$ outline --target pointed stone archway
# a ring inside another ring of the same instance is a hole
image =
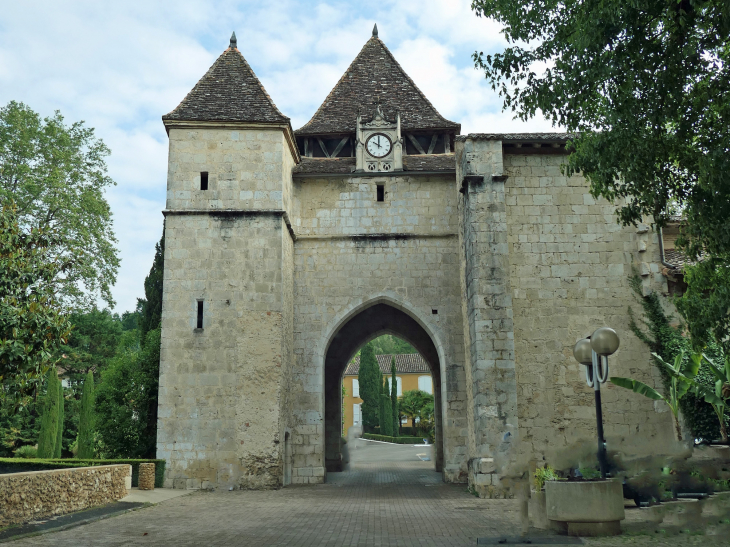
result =
[[[327,346],[324,365],[325,437],[325,462],[328,473],[342,470],[341,451],[342,398],[341,386],[344,372],[348,363],[362,345],[383,334],[391,334],[399,337],[411,344],[421,355],[431,369],[434,391],[434,417],[435,425],[434,458],[435,470],[442,472],[444,458],[443,437],[441,360],[435,340],[422,324],[399,306],[386,301],[375,301],[361,308],[347,319],[332,336]]]

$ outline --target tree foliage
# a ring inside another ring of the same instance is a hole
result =
[[[680,328],[672,326],[672,317],[665,312],[659,294],[655,292],[643,295],[641,279],[637,272],[633,272],[629,282],[642,309],[642,315],[637,318],[632,309],[628,309],[630,320],[629,327],[636,336],[649,347],[652,353],[652,358],[662,377],[664,392],[669,394],[671,382],[671,373],[660,361],[672,362],[679,353],[685,355],[680,371],[683,373],[691,367],[690,358],[692,348],[689,340],[683,336]],[[694,438],[712,440],[720,437],[720,428],[711,405],[695,393],[689,391],[680,399],[679,404],[684,419]],[[714,379],[708,367],[701,367],[695,378],[696,382],[708,388],[714,385]],[[712,357],[722,360],[722,348],[711,339],[704,350]]]
[[[69,268],[57,272],[51,280],[54,286],[54,292],[60,300],[80,308],[89,308],[99,298],[112,305],[111,287],[115,281],[119,264],[110,208],[103,192],[115,182],[108,176],[105,160],[110,152],[103,142],[95,137],[93,129],[85,127],[83,121],[66,125],[60,112],[44,119],[24,104],[12,101],[0,110],[0,201],[14,200],[17,205],[20,224],[24,231],[37,230],[45,231],[52,230],[57,234],[52,250],[53,257],[71,264]]]
[[[141,340],[145,340],[146,336],[149,331],[159,327],[161,323],[162,305],[164,270],[164,254],[165,242],[163,225],[163,234],[160,240],[155,247],[156,252],[151,269],[144,282],[145,298],[138,301],[138,309],[140,310],[139,323],[140,336]]]
[[[362,417],[364,430],[371,431],[379,424],[379,418],[380,396],[382,390],[380,377],[381,377],[380,369],[371,344],[366,344],[361,350],[359,371],[358,372],[358,380],[360,397],[363,401],[362,406]]]
[[[5,408],[17,409],[28,402],[51,367],[60,344],[65,342],[70,330],[70,325],[60,306],[54,288],[53,279],[67,271],[73,261],[55,255],[53,249],[56,245],[57,237],[53,230],[34,228],[27,232],[21,231],[15,206],[7,201],[0,212],[0,404]]]
[[[372,346],[375,355],[396,355],[418,353],[416,349],[407,342],[393,335],[387,334],[378,337],[370,342]]]
[[[625,224],[635,224],[649,217],[661,227],[672,214],[680,211],[687,221],[677,243],[692,260],[702,256],[712,261],[688,270],[688,292],[678,305],[699,348],[712,334],[726,345],[730,326],[730,189],[730,47],[730,4],[725,0],[589,0],[581,2],[565,2],[522,0],[473,0],[472,7],[479,16],[492,17],[504,25],[503,33],[511,45],[495,55],[474,54],[475,63],[504,98],[504,105],[525,121],[541,112],[554,123],[575,132],[565,173],[582,172],[590,183],[593,196],[602,196],[618,205],[618,219]]]
[[[94,308],[89,311],[72,313],[69,318],[73,328],[66,342],[61,348],[63,359],[61,363],[66,372],[66,376],[73,384],[80,383],[86,376],[89,371],[100,371],[106,367],[114,356],[122,334],[123,327],[120,318],[107,310],[99,310]]]
[[[38,447],[37,454],[39,458],[53,458],[55,454],[58,435],[59,415],[59,392],[60,382],[55,368],[53,368],[50,373],[47,384],[46,392],[42,409],[41,424],[38,440]]]
[[[434,396],[420,390],[410,390],[404,392],[399,401],[400,412],[412,420],[413,427],[433,438],[434,422]]]
[[[94,382],[94,376],[91,370],[88,370],[85,381],[84,380],[81,402],[77,442],[77,458],[82,459],[89,459],[94,457],[94,423],[95,413]]]
[[[391,391],[390,395],[391,403],[391,413],[393,422],[392,431],[392,435],[396,437],[399,436],[400,424],[400,416],[398,404],[397,387],[397,379],[396,372],[395,357],[393,357],[391,363],[391,385],[390,389]]]
[[[389,383],[386,378],[383,378],[382,389],[380,401],[380,418],[379,422],[380,426],[380,435],[393,436],[393,420],[391,406],[391,400],[389,391]]]
[[[112,458],[139,458],[154,457],[156,448],[156,426],[160,346],[160,329],[156,328],[148,333],[145,343],[140,347],[136,331],[129,331],[123,335],[119,350],[106,370],[102,372],[101,381],[96,390],[96,408],[97,430],[101,439],[104,456]]]

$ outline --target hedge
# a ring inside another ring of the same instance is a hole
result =
[[[368,440],[373,440],[392,443],[397,444],[423,444],[423,437],[395,437],[376,434],[364,433],[361,437]]]
[[[166,461],[158,459],[96,459],[90,460],[68,459],[37,459],[15,458],[0,458],[0,474],[15,473],[56,469],[65,469],[79,467],[84,467],[105,465],[128,464],[132,466],[132,486],[136,487],[138,483],[139,463],[155,463],[155,487],[162,487],[164,483],[164,478]]]

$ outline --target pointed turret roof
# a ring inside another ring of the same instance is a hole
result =
[[[402,68],[385,45],[378,37],[377,26],[372,35],[347,70],[309,122],[295,132],[296,135],[314,135],[355,133],[358,111],[362,112],[364,119],[368,120],[374,108],[374,101],[378,98],[388,119],[395,119],[396,112],[400,112],[402,129],[409,130],[446,129],[458,133],[461,125],[443,118]]]
[[[163,121],[223,121],[273,123],[288,123],[289,119],[280,112],[249,65],[236,46],[235,32],[231,38],[230,46],[225,50],[177,107],[172,112],[162,117]]]

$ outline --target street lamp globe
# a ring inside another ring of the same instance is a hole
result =
[[[620,343],[619,337],[613,329],[606,327],[601,327],[593,333],[590,339],[590,344],[593,350],[600,356],[610,356],[618,350]]]
[[[574,358],[581,364],[587,366],[592,364],[592,353],[591,340],[587,339],[580,339],[575,345],[573,351]]]

